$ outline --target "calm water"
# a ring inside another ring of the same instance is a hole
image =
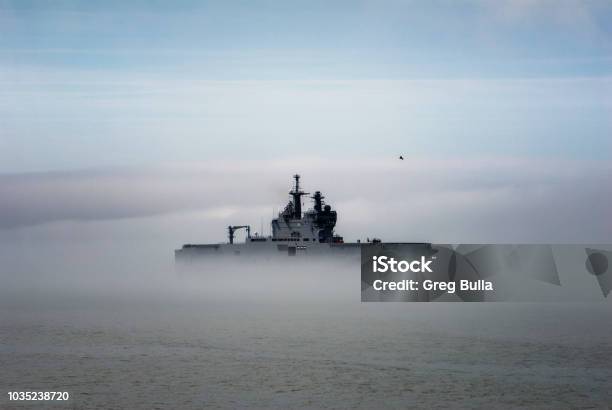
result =
[[[355,268],[317,267],[318,275],[288,269],[263,277],[259,271],[236,277],[227,270],[210,279],[176,276],[169,259],[145,269],[134,259],[99,258],[96,269],[87,265],[96,258],[86,254],[65,267],[65,256],[60,253],[42,267],[13,262],[14,270],[5,272],[0,293],[0,408],[125,408],[129,409],[226,407],[333,408],[477,407],[604,408],[612,406],[612,307],[609,303],[577,304],[486,304],[418,303],[363,304],[359,302],[359,276]],[[7,391],[68,391],[72,398],[66,403],[8,403]],[[320,284],[344,275],[337,287],[322,288]],[[115,266],[111,272],[100,267]]]
[[[5,309],[1,326],[0,383],[4,390],[55,390],[71,392],[68,408],[122,408],[281,407],[394,407],[419,406],[502,407],[530,406],[554,408],[573,407],[604,407],[612,405],[612,334],[609,308],[604,306],[506,305],[421,304],[363,305],[357,302],[308,304],[303,301],[198,302],[192,299],[183,303],[166,299],[142,301],[75,299],[69,298],[22,309]],[[20,408],[3,396],[2,408]],[[51,408],[55,405],[36,403],[20,407]]]

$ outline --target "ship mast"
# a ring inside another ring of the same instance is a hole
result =
[[[301,196],[308,194],[308,193],[301,191],[299,185],[300,174],[296,174],[292,177],[295,179],[295,185],[293,190],[288,193],[293,197],[294,212],[293,217],[296,219],[301,219],[302,215],[301,206]]]

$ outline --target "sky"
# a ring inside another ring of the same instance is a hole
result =
[[[606,1],[501,0],[497,1],[413,1],[295,2],[275,1],[221,2],[182,2],[0,1],[0,173],[14,173],[223,159],[233,162],[312,156],[334,159],[407,156],[457,159],[489,156],[610,160],[612,119],[612,4]]]
[[[301,172],[307,189],[322,189],[340,212],[339,228],[350,240],[372,234],[395,240],[579,242],[612,240],[609,210],[612,146],[612,2],[567,0],[290,2],[284,1],[161,2],[153,1],[0,1],[0,198],[0,232],[10,243],[43,225],[42,237],[88,237],[88,223],[103,237],[105,221],[131,222],[132,230],[114,226],[107,237],[130,236],[129,231],[153,238],[171,234],[170,219],[181,213],[173,241],[222,240],[227,224],[266,222],[285,203],[290,175]],[[153,217],[171,218],[150,228]]]

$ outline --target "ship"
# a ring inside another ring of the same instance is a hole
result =
[[[381,240],[376,238],[369,239],[365,241],[345,242],[343,237],[334,232],[338,217],[338,213],[327,203],[321,191],[315,191],[310,198],[312,202],[312,208],[302,212],[302,198],[311,194],[302,190],[300,186],[300,174],[293,175],[294,184],[289,192],[290,200],[281,212],[271,222],[271,234],[267,236],[257,233],[251,234],[251,225],[232,225],[227,227],[227,242],[212,244],[185,244],[179,249],[175,250],[175,261],[179,264],[191,264],[197,262],[214,260],[218,257],[242,257],[237,259],[263,258],[268,259],[276,257],[291,258],[301,258],[330,256],[354,259],[360,259],[362,246],[381,244]],[[237,243],[236,238],[237,231],[246,231],[245,241]],[[413,243],[413,245],[430,245]]]

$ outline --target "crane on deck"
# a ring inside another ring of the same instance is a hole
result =
[[[229,239],[229,243],[232,244],[234,243],[234,235],[236,230],[242,229],[246,229],[247,234],[247,238],[250,238],[250,226],[248,225],[242,225],[240,226],[228,226]]]

